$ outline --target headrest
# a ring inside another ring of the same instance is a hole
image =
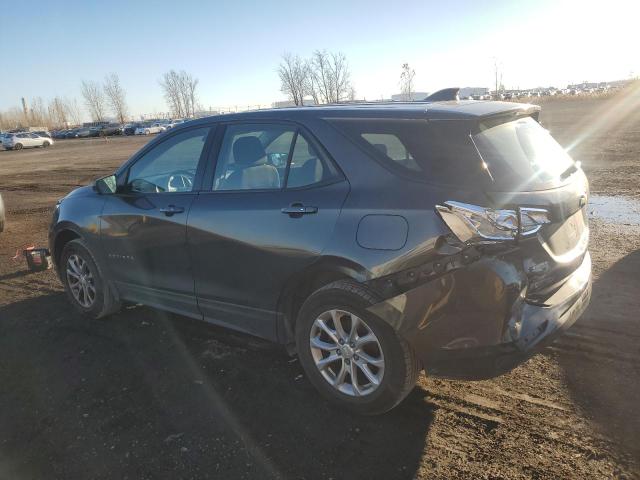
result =
[[[233,152],[235,163],[241,165],[248,166],[255,163],[266,155],[264,148],[258,138],[254,136],[240,137],[233,143]]]
[[[384,144],[373,144],[374,149],[375,148],[382,153],[386,155],[387,155],[388,151],[387,146]]]

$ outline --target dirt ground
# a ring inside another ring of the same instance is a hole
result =
[[[390,413],[374,418],[355,417],[329,406],[317,396],[296,359],[290,359],[280,347],[204,324],[141,307],[131,307],[107,321],[87,322],[73,313],[53,272],[31,274],[11,258],[24,244],[44,245],[52,204],[70,190],[112,170],[149,139],[129,137],[62,141],[47,150],[0,151],[0,188],[8,209],[8,228],[0,236],[0,479],[195,478],[389,479],[434,478],[640,478],[640,226],[592,221],[591,249],[595,275],[593,299],[587,313],[565,336],[513,372],[488,382],[455,382],[422,377],[406,401]],[[541,122],[583,163],[595,194],[640,196],[640,92],[628,92],[622,97],[545,102]]]

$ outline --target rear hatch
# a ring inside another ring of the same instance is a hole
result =
[[[470,137],[491,179],[492,188],[484,187],[491,206],[497,209],[531,208],[544,210],[547,221],[532,237],[519,242],[522,257],[530,280],[528,296],[541,301],[565,278],[580,266],[587,250],[589,235],[586,207],[589,193],[587,180],[579,166],[537,121],[529,116],[514,118],[499,116],[478,121]]]
[[[467,243],[517,245],[517,256],[530,279],[528,296],[542,298],[580,265],[586,252],[588,240],[586,205],[588,197],[588,185],[584,174],[577,164],[537,121],[538,110],[516,108],[517,104],[506,104],[504,111],[492,111],[490,115],[463,119],[394,119],[390,118],[368,119],[331,119],[332,123],[387,168],[408,179],[432,184],[443,196],[438,212],[458,238]]]

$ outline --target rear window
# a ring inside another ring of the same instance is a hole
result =
[[[572,159],[552,137],[530,116],[507,121],[503,117],[479,121],[460,120],[378,119],[333,119],[327,120],[380,162],[399,174],[431,183],[452,185],[498,191],[550,188],[559,183],[559,176],[573,165]]]
[[[479,133],[475,134],[473,138],[492,175],[498,180],[505,182],[511,181],[518,182],[525,180],[530,184],[537,185],[548,183],[555,180],[573,165],[573,160],[543,127],[531,117],[525,117],[516,120],[496,125],[491,121],[479,122]]]

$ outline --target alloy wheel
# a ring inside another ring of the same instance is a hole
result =
[[[382,382],[385,366],[385,360],[379,340],[366,322],[354,314],[347,311],[335,309],[324,312],[317,317],[310,330],[310,347],[312,356],[316,366],[325,380],[334,388],[344,394],[356,397],[365,396],[374,392]]]
[[[94,277],[86,261],[80,255],[74,254],[68,258],[66,268],[66,275],[69,288],[76,301],[84,308],[90,308],[96,300],[96,289]]]

